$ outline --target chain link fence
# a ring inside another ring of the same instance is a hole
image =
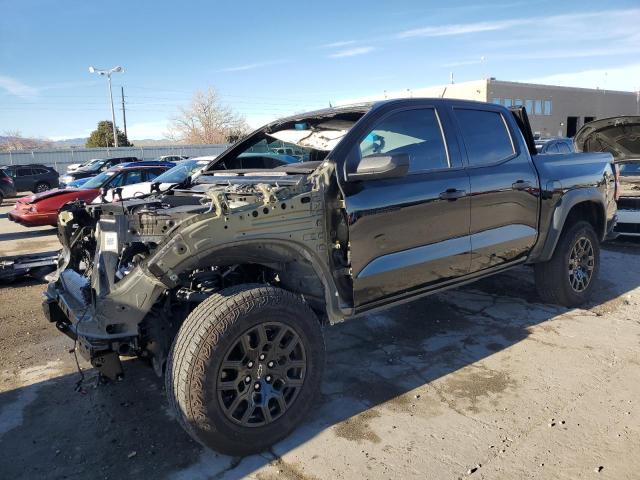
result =
[[[217,155],[223,152],[228,146],[227,144],[216,144],[214,145],[180,145],[137,147],[101,148],[80,148],[37,150],[31,151],[27,150],[0,152],[0,166],[23,164],[41,164],[55,168],[60,173],[66,172],[66,165],[79,163],[83,163],[94,158],[106,158],[135,156],[141,160],[149,160],[166,155],[183,155],[191,157],[210,155]]]

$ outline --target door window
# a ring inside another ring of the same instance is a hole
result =
[[[514,147],[504,119],[500,112],[471,109],[456,109],[454,111],[466,147],[469,166],[492,164],[504,160],[514,154]]]
[[[142,182],[142,172],[138,170],[134,170],[136,171],[131,171],[127,172],[126,177],[126,179],[124,183],[125,185],[129,185]]]
[[[416,173],[436,169],[449,168],[449,163],[443,135],[439,120],[434,108],[425,108],[401,111],[390,115],[379,122],[365,137],[360,144],[360,157],[379,154],[408,154],[410,161],[409,173]]]
[[[17,177],[21,177],[33,175],[33,172],[31,168],[18,168],[17,171]]]
[[[155,168],[151,169],[145,169],[143,173],[144,181],[151,181],[155,179],[158,176],[166,171],[165,169],[158,169]]]

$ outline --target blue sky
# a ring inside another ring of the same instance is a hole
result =
[[[161,138],[178,107],[187,104],[194,90],[215,86],[223,101],[244,115],[253,127],[280,116],[389,90],[409,89],[448,83],[450,71],[458,82],[491,76],[510,81],[537,81],[557,84],[628,90],[640,90],[640,4],[636,1],[544,1],[490,0],[483,2],[450,1],[446,2],[409,1],[379,2],[347,1],[298,2],[133,1],[0,0],[0,133],[18,129],[25,135],[57,139],[86,136],[100,120],[110,118],[106,81],[88,72],[89,65],[105,68],[121,64],[127,71],[114,76],[114,88],[119,105],[121,84],[127,97],[127,122],[130,138]],[[121,127],[122,117],[118,109],[117,122]]]

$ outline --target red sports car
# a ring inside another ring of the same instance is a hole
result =
[[[90,204],[100,193],[102,188],[113,188],[131,184],[150,181],[157,176],[167,170],[168,166],[138,166],[134,167],[116,167],[100,174],[90,179],[78,188],[56,189],[18,199],[14,209],[8,213],[8,218],[22,225],[30,227],[47,225],[56,226],[58,213],[61,207],[67,203],[77,200],[82,200]]]

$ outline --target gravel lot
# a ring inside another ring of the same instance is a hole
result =
[[[74,389],[79,379],[69,341],[46,322],[39,306],[43,284],[27,280],[0,288],[0,478],[125,478],[214,479],[251,477],[259,479],[412,478],[456,479],[461,478],[616,478],[640,478],[640,353],[640,243],[610,245],[603,250],[601,279],[595,301],[583,309],[570,310],[537,303],[530,269],[523,267],[478,283],[388,311],[326,329],[328,361],[321,400],[304,425],[268,453],[240,459],[218,455],[192,442],[169,413],[161,382],[147,365],[137,360],[127,361],[125,381],[97,386],[95,370],[81,360],[85,378],[80,391]],[[36,241],[51,241],[51,235],[7,224],[4,206],[0,211],[0,250],[4,256]],[[16,227],[21,245],[7,246],[7,241],[15,241]]]

